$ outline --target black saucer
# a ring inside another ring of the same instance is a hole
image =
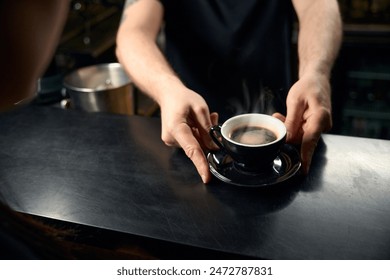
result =
[[[220,151],[216,151],[210,152],[207,156],[211,173],[217,178],[224,182],[238,186],[251,187],[264,187],[280,183],[290,178],[296,174],[300,168],[301,164],[299,153],[295,147],[291,145],[285,144],[282,148],[281,152],[278,157],[274,161],[273,166],[268,169],[255,173],[244,172],[241,170],[236,168],[234,163],[230,156]]]

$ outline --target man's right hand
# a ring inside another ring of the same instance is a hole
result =
[[[182,148],[186,154],[192,161],[196,168],[204,183],[208,183],[211,179],[211,175],[206,157],[203,150],[216,149],[209,135],[209,131],[212,125],[218,124],[218,114],[214,113],[210,114],[209,109],[204,99],[198,94],[186,88],[182,88],[179,92],[171,92],[167,98],[160,99],[162,126],[162,139],[166,145],[173,146],[178,146]]]

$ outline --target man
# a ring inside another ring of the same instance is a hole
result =
[[[262,104],[257,100],[263,100],[277,111],[273,115],[284,121],[288,131],[287,142],[301,143],[301,156],[304,173],[308,172],[314,150],[322,132],[328,131],[332,127],[331,111],[330,72],[339,48],[342,34],[340,14],[336,0],[250,0],[243,1],[229,0],[186,1],[175,0],[128,0],[125,5],[122,22],[117,34],[117,55],[119,60],[138,87],[144,92],[156,100],[160,106],[162,123],[162,140],[168,145],[177,145],[183,148],[188,157],[192,160],[204,183],[210,182],[211,177],[203,149],[213,148],[208,132],[211,126],[218,123],[218,114],[224,119],[235,114],[253,110],[254,104]],[[295,10],[299,21],[298,51],[299,61],[299,79],[292,85],[289,73],[289,32],[291,3]],[[156,44],[156,37],[164,24],[167,58]]]

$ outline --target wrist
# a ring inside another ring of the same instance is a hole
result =
[[[328,63],[323,62],[323,63],[308,64],[300,67],[299,72],[299,78],[302,78],[303,76],[312,75],[320,77],[326,79],[330,80],[331,68]]]
[[[154,87],[153,92],[154,92],[153,96],[156,102],[161,106],[163,106],[165,101],[167,100],[171,100],[176,93],[179,92],[183,91],[185,88],[184,84],[181,81],[176,75],[163,75],[165,76],[160,76],[156,82],[155,80]]]

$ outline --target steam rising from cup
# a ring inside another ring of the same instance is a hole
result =
[[[249,113],[259,113],[263,114],[272,115],[276,111],[274,106],[275,96],[273,92],[268,87],[264,87],[261,83],[257,88],[248,86],[248,82],[244,78],[242,81],[242,101],[237,98],[232,98],[228,100],[233,109],[236,115],[244,114]]]

